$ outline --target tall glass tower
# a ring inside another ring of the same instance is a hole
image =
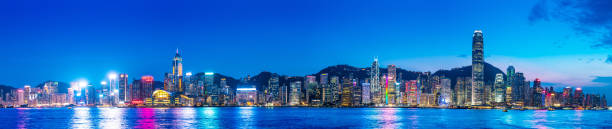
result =
[[[372,96],[371,98],[373,103],[379,105],[377,104],[382,104],[382,94],[381,90],[382,86],[380,84],[381,80],[380,79],[380,71],[378,62],[378,58],[374,58],[374,62],[372,64],[370,71],[370,87],[371,91],[370,95]]]
[[[484,75],[484,66],[483,45],[483,35],[481,30],[475,30],[473,35],[472,52],[472,100],[472,105],[482,105],[483,103],[483,97]]]
[[[182,58],[177,48],[175,57],[173,58],[172,69],[172,79],[173,87],[171,91],[175,92],[179,92],[182,93],[183,91],[183,86],[182,82],[183,77],[182,66]]]

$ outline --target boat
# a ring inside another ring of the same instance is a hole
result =
[[[554,108],[550,107],[548,107],[547,110],[550,111],[554,111]]]

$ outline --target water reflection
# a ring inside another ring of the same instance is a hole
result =
[[[219,128],[219,122],[217,117],[218,117],[217,115],[219,108],[215,107],[206,107],[201,110],[204,118],[201,122],[205,127],[206,128]]]
[[[542,129],[546,129],[550,127],[548,127],[543,124],[544,123],[548,122],[547,119],[547,115],[548,111],[544,110],[535,110],[533,116],[532,124],[534,125],[534,128]]]
[[[396,108],[379,108],[374,110],[376,114],[377,115],[373,116],[374,120],[376,120],[377,125],[374,125],[374,127],[378,128],[382,128],[391,129],[400,128],[401,124],[402,124],[400,121],[401,117],[399,115],[400,111]]]
[[[137,110],[138,118],[137,117],[135,128],[148,129],[152,129],[157,128],[156,125],[155,116],[156,114],[155,109],[151,108],[139,108],[135,110]]]
[[[612,126],[609,122],[612,111],[585,111],[563,110],[552,111],[538,110],[502,112],[498,110],[455,110],[423,109],[387,108],[355,108],[341,109],[319,108],[275,108],[271,109],[254,107],[206,107],[204,108],[79,108],[69,109],[63,108],[43,109],[6,109],[0,110],[0,128],[127,128],[142,128],[146,129],[163,128],[273,128],[453,128],[457,127],[470,128],[606,128]]]
[[[239,124],[238,128],[254,127],[256,120],[255,115],[256,115],[254,110],[256,109],[253,107],[240,107],[239,110],[239,119],[237,119],[237,121]]]
[[[26,111],[30,109],[31,108],[17,108],[17,128],[26,128],[28,125],[27,119],[29,118],[28,115],[29,115],[29,111]]]
[[[175,115],[175,120],[173,121],[173,125],[177,126],[177,128],[187,128],[194,127],[197,122],[196,119],[196,110],[193,108],[177,108],[176,110],[172,110],[172,113],[174,117]]]
[[[123,108],[101,108],[100,111],[99,118],[103,119],[97,124],[100,125],[101,128],[110,129],[117,129],[122,128],[123,123]]]
[[[71,125],[73,126],[70,128],[84,128],[82,129],[88,128],[92,128],[92,124],[90,118],[90,112],[91,108],[80,107],[78,108],[74,108],[74,114],[72,118]]]

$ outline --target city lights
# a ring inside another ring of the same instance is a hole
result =
[[[119,76],[115,73],[109,73],[108,76],[108,78],[112,80],[117,79],[117,76]]]
[[[172,70],[169,71],[157,82],[152,75],[144,75],[137,79],[129,80],[128,74],[111,72],[97,85],[91,85],[85,78],[71,83],[67,93],[59,93],[59,83],[54,81],[46,82],[39,88],[25,87],[12,93],[22,94],[29,93],[37,94],[28,97],[47,105],[54,103],[77,104],[81,106],[120,107],[171,107],[194,106],[272,106],[357,107],[413,107],[436,108],[461,108],[482,109],[505,108],[511,107],[521,109],[563,108],[576,109],[601,109],[606,106],[605,96],[583,93],[581,88],[566,87],[562,92],[557,92],[551,87],[542,86],[540,78],[535,78],[532,85],[522,72],[515,72],[514,66],[508,66],[507,74],[495,73],[495,78],[486,80],[482,77],[472,78],[472,74],[485,74],[480,66],[484,57],[480,51],[482,44],[480,31],[475,31],[473,42],[474,60],[473,65],[478,67],[466,67],[447,70],[442,72],[455,72],[447,75],[428,72],[409,72],[392,64],[387,65],[386,70],[382,72],[377,57],[370,67],[354,69],[353,67],[340,65],[327,68],[329,72],[299,76],[289,76],[274,74],[263,74],[236,79],[231,77],[217,76],[212,72],[186,73],[182,76],[183,65],[182,58],[179,52],[172,59]],[[98,95],[95,100],[91,95]],[[60,101],[51,103],[49,100]],[[490,84],[484,82],[495,82]]]

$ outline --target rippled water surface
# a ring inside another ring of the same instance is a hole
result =
[[[512,110],[505,112],[498,110],[433,109],[383,108],[268,108],[246,107],[206,107],[204,108],[76,108],[72,109],[64,108],[46,108],[42,109],[28,108],[0,109],[0,128],[109,128],[113,129],[122,128],[612,128],[612,111],[586,111],[564,110],[549,111],[543,110],[532,110],[522,111]]]

